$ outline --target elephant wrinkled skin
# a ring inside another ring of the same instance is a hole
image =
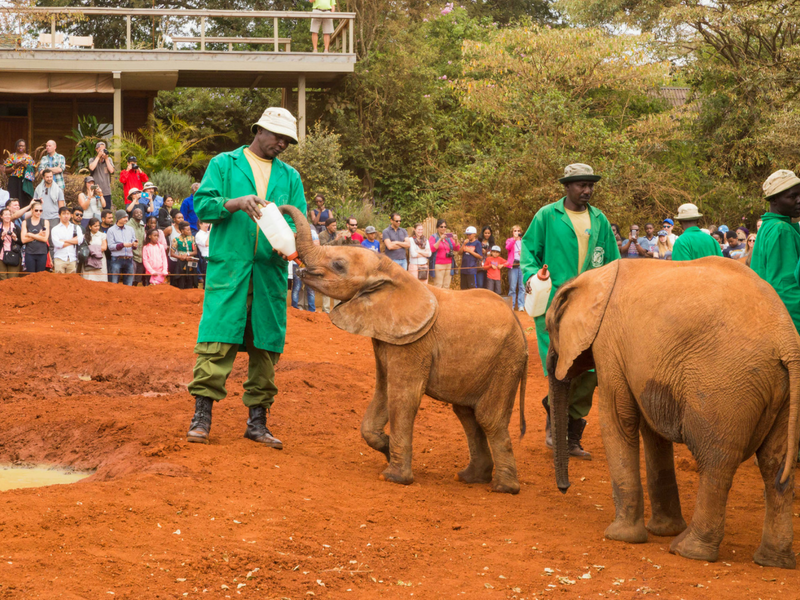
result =
[[[456,478],[467,483],[491,483],[495,492],[517,493],[520,487],[508,428],[518,386],[520,390],[520,428],[524,435],[524,399],[528,357],[527,340],[515,314],[498,295],[487,290],[455,291],[437,289],[422,283],[386,257],[359,246],[314,246],[305,216],[291,206],[281,206],[281,211],[291,217],[297,226],[297,251],[306,268],[298,270],[303,282],[316,291],[343,302],[330,311],[331,322],[343,330],[372,338],[376,364],[376,386],[373,399],[362,421],[361,433],[369,446],[385,455],[389,463],[380,478],[407,485],[414,481],[411,466],[413,425],[423,394],[451,404],[467,435],[470,463]],[[391,436],[383,432],[388,422]]]
[[[551,345],[547,360],[551,392],[551,408],[557,485],[564,493],[569,486],[566,442],[567,394],[570,378],[596,367],[600,399],[598,406],[601,431],[611,474],[616,517],[604,534],[609,539],[645,543],[648,531],[660,536],[675,536],[670,551],[689,558],[714,562],[723,536],[727,497],[738,465],[756,453],[765,487],[766,509],[761,544],[753,558],[759,565],[794,568],[792,509],[794,493],[794,466],[798,451],[797,424],[800,387],[800,340],[787,310],[774,290],[747,267],[724,258],[710,257],[688,262],[648,261],[621,261],[584,273],[559,289],[546,316]],[[688,529],[682,517],[674,466],[673,443],[685,443],[698,464],[699,482],[695,511]],[[639,434],[644,442],[648,490],[653,516],[645,527],[639,456]],[[671,286],[661,299],[642,295],[656,281]],[[719,344],[728,335],[734,343]]]

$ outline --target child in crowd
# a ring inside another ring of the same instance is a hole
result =
[[[195,237],[197,246],[199,251],[199,260],[198,269],[200,276],[200,281],[204,283],[209,251],[210,224],[199,220],[198,225],[198,230]]]
[[[375,239],[377,232],[374,226],[369,226],[365,229],[365,233],[367,238],[361,242],[361,246],[378,253],[380,252],[380,241]]]
[[[171,249],[171,256],[178,262],[177,273],[177,287],[180,289],[188,289],[197,287],[196,275],[197,257],[198,251],[195,239],[191,234],[190,222],[186,221],[182,221],[178,224],[180,235],[172,242]]]
[[[500,256],[501,248],[497,245],[492,246],[489,254],[484,261],[483,267],[487,272],[486,288],[489,290],[501,295],[501,269],[506,266],[507,261]]]
[[[150,229],[147,233],[146,242],[142,254],[143,264],[145,271],[150,277],[150,284],[153,285],[164,283],[168,270],[167,259],[160,242],[159,229]]]

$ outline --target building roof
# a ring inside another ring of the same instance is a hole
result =
[[[687,102],[690,91],[690,87],[661,87],[658,95],[669,103],[673,107],[679,107],[683,105]]]

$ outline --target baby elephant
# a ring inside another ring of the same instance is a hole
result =
[[[362,421],[361,433],[368,445],[385,455],[389,463],[380,478],[405,485],[414,481],[411,467],[413,425],[423,394],[451,404],[467,435],[471,462],[456,478],[466,483],[491,483],[494,491],[518,494],[519,484],[508,428],[518,386],[520,390],[520,428],[525,434],[524,401],[528,356],[527,342],[522,327],[513,312],[498,295],[487,290],[453,291],[436,289],[422,283],[386,257],[359,246],[314,246],[305,217],[292,206],[282,206],[280,211],[291,216],[297,227],[297,250],[306,267],[298,271],[303,282],[314,290],[343,302],[330,312],[331,322],[346,331],[372,338],[376,364],[376,386],[373,399]],[[391,436],[383,431],[389,422]]]
[[[607,539],[645,543],[648,530],[658,536],[676,536],[669,549],[684,557],[714,562],[723,536],[727,498],[738,465],[756,453],[765,487],[766,512],[761,543],[753,558],[759,565],[794,568],[792,507],[794,495],[794,470],[798,449],[797,425],[800,400],[800,341],[789,313],[772,287],[744,265],[722,258],[710,257],[687,262],[651,261],[618,261],[585,273],[558,289],[546,317],[551,343],[547,359],[557,485],[563,493],[569,488],[566,426],[570,380],[587,369],[596,368],[600,391],[599,420],[611,476],[616,518],[604,533]],[[688,529],[682,516],[674,467],[673,443],[685,443],[698,464],[699,484],[693,518]],[[641,301],[641,293],[653,281],[675,282],[673,293],[655,304]],[[652,518],[645,526],[639,459],[639,435],[643,441]],[[720,333],[736,333],[736,345],[719,346]],[[743,302],[730,303],[729,290],[735,290]]]

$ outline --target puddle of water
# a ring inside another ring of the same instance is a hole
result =
[[[58,484],[68,484],[77,482],[92,475],[92,473],[71,471],[57,468],[37,467],[0,466],[0,492],[14,489],[40,487]]]

